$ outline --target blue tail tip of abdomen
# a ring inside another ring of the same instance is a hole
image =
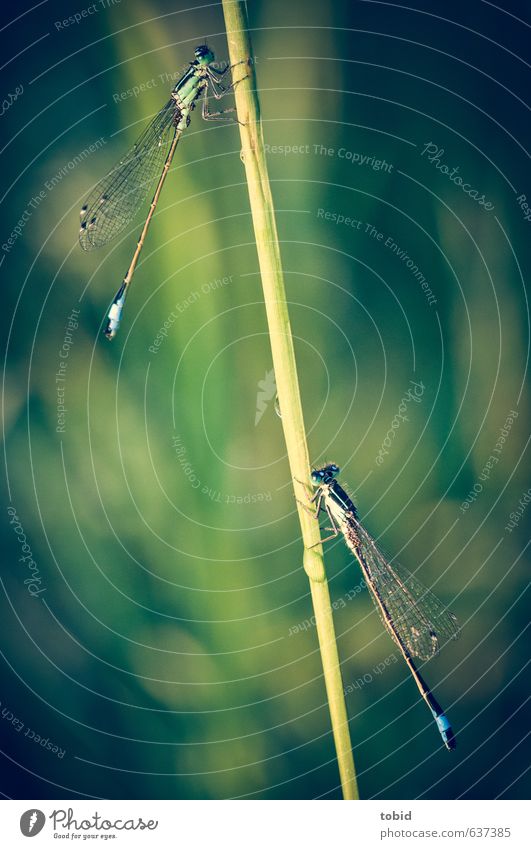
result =
[[[456,742],[454,733],[450,727],[446,732],[442,734],[445,745],[447,749],[451,751],[456,748]]]
[[[450,751],[456,749],[456,743],[455,736],[447,718],[443,713],[435,718],[440,732],[446,747]]]

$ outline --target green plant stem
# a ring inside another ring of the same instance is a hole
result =
[[[308,480],[310,467],[293,343],[288,311],[273,204],[266,163],[252,50],[242,1],[237,0],[222,0],[231,64],[239,66],[234,69],[236,107],[240,128],[243,161],[245,167],[270,337],[274,369],[289,463],[293,480],[304,547],[303,565],[309,579],[342,788],[344,799],[359,799],[330,599],[323,558],[318,521],[301,505],[308,503],[309,484],[301,483]]]

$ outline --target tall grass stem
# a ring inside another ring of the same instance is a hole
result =
[[[273,203],[267,168],[253,55],[243,2],[239,0],[222,0],[231,63],[234,67],[235,99],[241,137],[242,155],[246,175],[270,338],[272,356],[287,452],[295,493],[304,546],[303,565],[309,579],[342,790],[344,799],[359,799],[331,604],[323,558],[318,521],[301,505],[308,502],[309,486],[309,459],[293,342],[288,311]]]

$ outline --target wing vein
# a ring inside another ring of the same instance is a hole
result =
[[[146,197],[150,185],[161,170],[176,130],[176,123],[181,111],[172,97],[143,131],[135,143],[111,170],[91,191],[81,211],[81,222],[79,238],[82,249],[87,250],[104,245],[124,229],[133,218]]]

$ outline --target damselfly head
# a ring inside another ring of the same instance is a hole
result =
[[[201,66],[206,66],[210,64],[214,61],[214,54],[207,45],[200,45],[195,49],[194,53],[197,63]]]
[[[313,469],[310,476],[311,482],[316,486],[323,484],[329,483],[336,477],[340,470],[338,466],[334,464],[330,464],[319,469]]]

